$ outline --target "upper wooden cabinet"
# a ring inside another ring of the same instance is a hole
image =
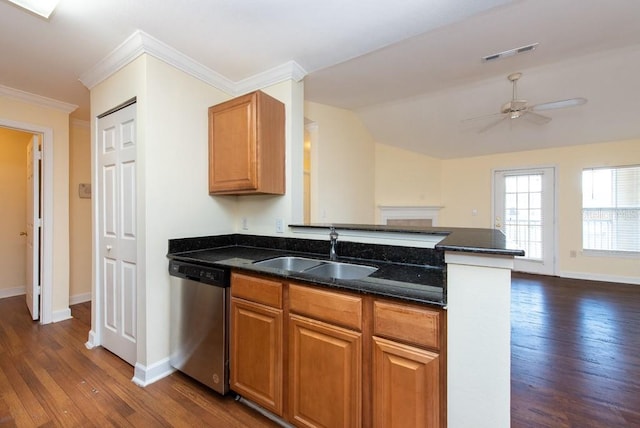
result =
[[[284,104],[260,91],[257,91],[211,107],[208,111],[209,123],[209,193],[214,194],[285,194],[285,115]]]

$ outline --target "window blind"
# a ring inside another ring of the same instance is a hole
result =
[[[640,252],[640,165],[605,168],[595,168],[582,170],[582,203],[583,249],[588,250],[616,251],[621,252]]]

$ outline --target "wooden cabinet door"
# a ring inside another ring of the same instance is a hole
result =
[[[440,392],[439,377],[439,354],[421,349],[380,338],[373,336],[373,419],[374,427],[380,427],[409,428],[413,427],[426,428],[435,428],[440,426],[439,403]]]
[[[299,427],[357,427],[361,426],[362,374],[362,342],[361,333],[291,314],[289,318],[290,350],[289,356],[290,372],[290,421]]]
[[[231,298],[230,352],[230,379],[231,389],[279,416],[283,416],[283,315],[281,310],[236,298]]]
[[[214,194],[285,194],[285,111],[284,104],[260,91],[256,91],[208,108],[209,126],[209,193]]]
[[[257,190],[256,150],[256,109],[253,97],[241,97],[209,109],[209,138],[210,150],[209,189],[210,193],[237,190]]]

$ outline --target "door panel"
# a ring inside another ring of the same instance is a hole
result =
[[[136,362],[137,317],[136,312],[137,279],[136,188],[136,106],[133,104],[99,119],[97,132],[99,153],[98,160],[98,199],[99,230],[98,255],[103,272],[98,277],[103,279],[100,285],[103,311],[100,315],[102,333],[101,340],[103,346],[132,365]]]
[[[35,134],[27,146],[27,192],[26,223],[27,227],[26,236],[27,240],[26,245],[26,302],[33,320],[39,319],[40,315],[40,173],[40,136]]]
[[[555,270],[555,171],[552,167],[531,169],[511,170],[496,171],[494,177],[494,227],[502,231],[513,246],[526,252],[524,257],[516,257],[514,261],[514,270],[525,272],[549,275],[553,275]]]
[[[136,266],[134,263],[122,262],[122,299],[121,303],[122,309],[122,315],[121,324],[123,328],[122,334],[126,337],[135,342],[136,338],[136,309],[133,305],[136,300]]]
[[[115,280],[116,276],[116,264],[115,260],[104,258],[104,266],[103,270],[104,274],[103,288],[104,292],[103,298],[104,308],[104,326],[114,332],[117,332],[117,325],[116,321],[117,317],[117,288]]]
[[[115,210],[116,208],[116,166],[113,164],[103,165],[103,172],[102,189],[103,193],[102,210],[101,214],[103,222],[103,236],[114,239],[116,236],[116,222],[117,218]]]

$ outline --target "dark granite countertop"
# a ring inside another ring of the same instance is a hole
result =
[[[455,228],[404,226],[353,224],[337,224],[293,224],[288,226],[292,228],[319,228],[326,229],[333,227],[337,230],[344,230],[378,232],[403,233],[429,235],[443,235],[443,239],[435,245],[436,250],[453,251],[512,256],[524,256],[524,251],[513,247],[507,240],[505,236],[500,230],[494,229],[470,228]]]
[[[415,302],[442,306],[446,306],[446,269],[442,252],[431,249],[356,243],[344,241],[338,243],[338,261],[362,264],[377,267],[377,271],[365,278],[357,280],[344,280],[317,277],[303,272],[294,272],[255,265],[254,262],[280,256],[299,256],[328,261],[329,245],[328,240],[317,240],[234,234],[227,235],[169,240],[168,258],[203,265],[231,268],[249,273],[254,273],[331,288],[389,297]]]

